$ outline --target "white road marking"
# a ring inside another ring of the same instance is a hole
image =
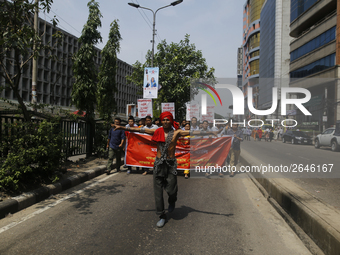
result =
[[[306,160],[310,160],[310,159],[300,156],[299,157]]]
[[[22,218],[18,221],[17,222],[13,222],[4,227],[0,228],[0,234],[24,222],[27,220],[32,218],[38,215],[51,208],[52,208],[66,200],[71,198],[77,195],[82,193],[86,190],[91,188],[100,183],[119,173],[115,173],[97,181],[80,190],[74,192],[61,199],[58,200],[28,215]]]

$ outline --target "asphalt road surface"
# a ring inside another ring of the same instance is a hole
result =
[[[156,227],[157,218],[155,214],[151,175],[143,176],[136,174],[127,175],[123,173],[109,175],[104,175],[5,218],[0,221],[0,254],[163,254],[299,254],[311,254],[285,222],[264,198],[252,182],[243,173],[233,178],[228,177],[205,179],[193,178],[186,180],[182,175],[178,177],[179,193],[175,211],[168,215],[168,221],[162,229]]]
[[[333,206],[337,209],[340,209],[340,202],[339,198],[340,190],[340,152],[332,152],[330,148],[323,147],[319,149],[315,149],[314,146],[308,145],[299,145],[288,143],[283,143],[280,141],[265,142],[264,140],[254,142],[251,137],[251,141],[244,141],[241,145],[241,155],[245,156],[247,154],[255,158],[264,165],[278,166],[283,165],[283,166],[300,165],[307,169],[314,165],[316,172],[307,171],[301,172],[297,171],[292,173],[282,175],[289,178],[293,181],[316,197]],[[327,166],[325,173],[322,171],[318,172],[316,166],[320,166]],[[280,172],[276,176],[282,176]],[[329,169],[331,165],[333,169]],[[271,175],[273,178],[275,175]]]

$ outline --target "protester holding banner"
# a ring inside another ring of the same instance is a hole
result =
[[[159,127],[156,125],[152,124],[152,118],[150,116],[146,116],[145,120],[145,124],[147,124],[143,127],[146,129],[156,129]],[[142,168],[143,172],[144,171],[142,175],[147,175],[148,173],[148,172],[147,168]]]
[[[186,120],[182,120],[180,128],[183,130],[185,130],[185,126],[187,122]]]
[[[152,123],[152,119],[151,116],[146,116],[145,121],[145,125],[144,127],[148,129],[157,129],[158,127],[158,126]]]
[[[154,124],[159,127],[161,127],[161,123],[159,118],[157,118],[154,120]]]
[[[199,130],[206,132],[209,131],[211,131],[210,127],[209,129],[209,124],[207,120],[204,120],[203,122],[202,129]],[[210,136],[203,136],[203,138],[207,138]]]
[[[199,128],[197,124],[199,124],[197,122],[197,118],[196,117],[192,117],[191,120],[191,125],[190,130],[199,130]]]
[[[112,169],[112,162],[114,157],[116,157],[116,168],[118,173],[120,171],[121,161],[121,154],[125,138],[125,134],[124,131],[120,130],[114,130],[112,127],[109,132],[107,144],[107,148],[109,151],[109,156],[107,164],[106,173],[109,174]],[[115,124],[113,125],[119,126],[121,123],[121,119],[116,117],[113,123]]]
[[[238,124],[233,123],[231,128],[227,131],[227,135],[231,135],[234,137],[230,151],[230,168],[232,169],[236,168],[236,166],[238,163],[239,158],[241,150],[240,149],[240,142],[243,141],[243,131],[238,129]],[[233,177],[235,175],[235,171],[230,174],[230,177]]]
[[[126,127],[138,127],[135,123],[134,117],[132,116],[130,116],[128,120],[128,125],[127,123]],[[130,174],[132,170],[132,167],[130,166],[128,166],[128,169],[127,174]],[[130,132],[125,132],[125,135],[128,136],[128,133]],[[135,169],[139,170],[139,168],[137,168]]]
[[[175,157],[175,153],[177,141],[181,136],[196,135],[201,135],[212,134],[217,135],[218,131],[211,132],[196,131],[180,130],[178,122],[174,122],[172,114],[169,112],[164,112],[159,116],[162,123],[162,127],[157,129],[150,129],[130,127],[124,127],[116,126],[116,130],[121,129],[132,132],[139,132],[153,135],[152,140],[157,143],[157,155],[154,164],[153,177],[155,201],[156,205],[156,214],[159,215],[160,219],[157,223],[157,227],[163,227],[166,221],[166,216],[164,208],[163,187],[169,196],[168,201],[169,203],[168,212],[172,212],[175,208],[175,203],[177,200],[177,161]]]

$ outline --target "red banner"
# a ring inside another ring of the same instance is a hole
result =
[[[231,147],[232,137],[230,136],[222,136],[224,137],[210,138],[182,138],[178,140],[176,148],[175,157],[177,158],[178,168],[182,170],[189,169],[193,169],[197,166],[215,166],[216,164],[222,167]],[[129,133],[127,137],[126,151],[125,164],[129,166],[152,168],[157,154],[157,144],[151,140],[152,136],[145,134],[133,133]]]

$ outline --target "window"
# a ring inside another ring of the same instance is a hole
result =
[[[290,73],[290,78],[301,78],[306,77],[315,73],[322,71],[331,67],[335,66],[335,53],[334,53],[316,61],[310,64],[298,69],[291,72]]]
[[[313,5],[320,0],[291,0],[291,22],[293,21],[299,16],[306,11]]]
[[[334,40],[335,40],[336,30],[336,26],[333,27],[322,34],[303,45],[295,50],[291,52],[291,61],[293,61],[318,48]]]

